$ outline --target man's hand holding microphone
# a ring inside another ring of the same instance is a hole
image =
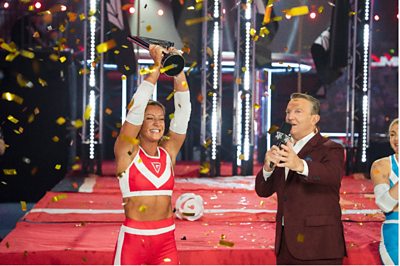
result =
[[[290,135],[291,125],[287,123],[283,123],[280,129],[277,133],[275,137],[275,145],[272,146],[271,149],[266,152],[265,156],[263,169],[268,172],[272,172],[276,167],[286,167],[292,171],[301,172],[305,169],[302,161],[297,155],[293,148],[293,144]]]

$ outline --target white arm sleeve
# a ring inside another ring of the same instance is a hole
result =
[[[140,125],[143,123],[144,115],[145,110],[148,103],[151,98],[153,91],[155,87],[152,83],[145,80],[139,85],[139,86],[132,99],[133,103],[126,117],[126,121],[134,125]]]
[[[171,120],[169,129],[174,132],[180,134],[186,134],[187,129],[189,120],[190,120],[191,110],[190,94],[188,90],[183,92],[179,91],[174,93],[174,100],[175,110],[173,119]]]
[[[383,212],[388,213],[386,212],[391,212],[398,203],[398,200],[394,199],[389,193],[390,187],[388,184],[384,183],[380,184],[379,184],[374,187],[375,201],[377,205]]]

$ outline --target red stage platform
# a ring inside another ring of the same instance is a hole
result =
[[[48,192],[18,223],[16,227],[0,244],[0,263],[8,264],[111,264],[115,244],[119,228],[124,218],[117,178],[111,177],[113,170],[113,164],[106,164],[104,168],[105,177],[86,177],[79,182],[73,177],[67,178],[52,191]],[[275,230],[276,198],[259,198],[254,191],[254,176],[242,177],[229,176],[214,178],[197,178],[198,164],[179,164],[174,171],[179,174],[173,196],[173,203],[182,193],[191,192],[201,195],[204,200],[205,213],[201,219],[193,222],[176,219],[176,238],[181,264],[275,264],[275,256],[273,251]],[[341,201],[348,254],[344,264],[380,264],[378,250],[381,223],[384,215],[375,207],[372,183],[368,180],[356,180],[351,177],[344,177],[342,182]],[[226,240],[234,243],[233,247],[222,246],[218,244],[223,233]],[[229,174],[224,166],[221,174]]]

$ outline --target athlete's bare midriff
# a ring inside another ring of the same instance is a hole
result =
[[[153,221],[166,219],[171,217],[173,214],[171,202],[171,196],[161,195],[163,196],[137,196],[125,198],[123,199],[124,205],[125,214],[128,218],[139,221]]]

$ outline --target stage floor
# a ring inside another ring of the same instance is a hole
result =
[[[0,264],[111,264],[115,244],[120,226],[124,218],[117,178],[112,177],[113,165],[107,163],[103,169],[103,177],[92,176],[84,178],[70,176],[66,178],[50,191],[17,223],[16,227],[0,244]],[[254,176],[227,176],[215,178],[194,177],[198,172],[198,164],[178,164],[174,172],[179,174],[172,199],[173,203],[182,193],[191,192],[203,196],[205,212],[202,218],[193,222],[176,219],[176,240],[181,264],[275,264],[274,245],[276,202],[276,197],[259,198],[254,191]],[[348,257],[344,259],[344,264],[380,264],[378,250],[381,223],[384,217],[374,202],[373,188],[371,180],[356,180],[351,177],[343,177],[341,192],[341,202]],[[222,234],[234,246],[230,247],[218,244]],[[227,174],[226,170],[222,170],[221,174]]]

